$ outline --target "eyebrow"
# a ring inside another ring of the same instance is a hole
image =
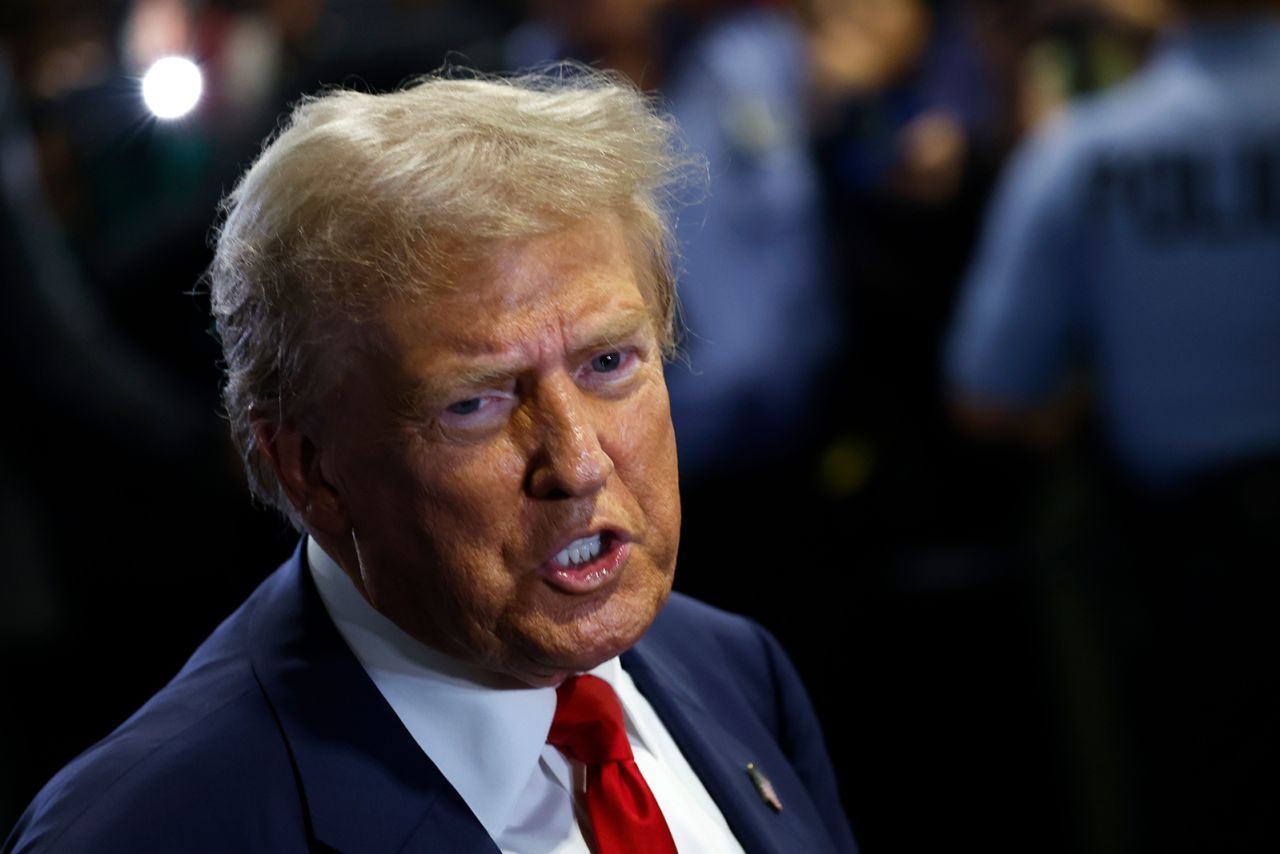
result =
[[[462,366],[414,384],[401,395],[401,405],[406,413],[418,413],[450,401],[452,397],[463,390],[492,387],[511,381],[524,370],[523,366],[494,363]],[[592,330],[590,336],[568,353],[571,358],[579,358],[585,354],[603,347],[609,347],[634,336],[653,322],[648,309],[634,308],[615,314],[600,326]]]
[[[601,326],[593,330],[591,335],[583,345],[574,348],[570,355],[578,356],[601,347],[610,346],[633,336],[652,323],[652,319],[647,309],[635,308],[614,315]]]
[[[400,396],[400,409],[403,414],[415,416],[454,401],[453,397],[464,390],[492,387],[514,378],[520,369],[500,365],[461,368],[438,377],[412,383]]]

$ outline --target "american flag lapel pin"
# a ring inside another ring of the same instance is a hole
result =
[[[783,807],[771,782],[753,763],[747,763],[746,772],[761,798],[766,804],[776,812],[781,812]]]

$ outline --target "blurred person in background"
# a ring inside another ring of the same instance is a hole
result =
[[[0,341],[4,342],[11,374],[6,408],[12,417],[4,419],[5,495],[18,482],[40,477],[39,464],[31,471],[32,461],[52,454],[53,449],[44,446],[60,433],[50,429],[50,422],[70,421],[72,442],[75,433],[105,435],[135,451],[164,460],[179,459],[208,428],[198,400],[119,332],[92,286],[83,279],[44,194],[35,145],[22,114],[5,53],[0,44],[0,144],[4,153],[0,179],[0,213],[5,287],[0,290]],[[0,631],[40,634],[47,609],[27,602],[14,588],[13,595],[0,595]],[[11,516],[32,511],[32,504],[4,513],[4,525],[24,537],[50,536],[45,524],[18,525]],[[0,582],[19,584],[40,562],[2,560],[5,570]]]
[[[937,344],[974,237],[974,227],[999,150],[999,107],[970,5],[950,0],[816,0],[805,5],[808,41],[814,70],[815,131],[838,276],[845,296],[846,359],[841,374],[841,425],[851,445],[864,453],[883,526],[918,546],[926,539],[974,537],[989,510],[969,492],[959,500],[945,494],[949,484],[973,482],[955,470],[967,459],[951,447],[938,391]]]
[[[940,392],[938,343],[975,236],[975,225],[1002,149],[1005,124],[978,17],[969,3],[944,0],[816,0],[802,5],[814,80],[815,135],[837,276],[844,298],[844,344],[839,381],[833,384],[838,429],[822,457],[821,480],[827,499],[821,531],[838,531],[843,546],[832,562],[853,615],[831,643],[856,659],[860,680],[879,701],[845,713],[860,718],[832,748],[870,773],[854,778],[865,787],[850,798],[850,810],[868,809],[859,829],[866,846],[893,850],[932,850],[979,837],[987,850],[1053,849],[1056,804],[1028,793],[1054,780],[1032,676],[1037,666],[1027,632],[1025,583],[1012,542],[1023,516],[1023,454],[988,443],[962,441],[948,423]],[[934,821],[918,822],[915,810],[926,803]]]
[[[190,465],[212,445],[212,426],[196,394],[142,349],[118,326],[93,282],[87,281],[46,194],[36,140],[25,117],[25,105],[12,71],[8,42],[14,31],[7,26],[0,34],[0,283],[0,332],[6,391],[0,438],[0,667],[6,675],[7,695],[0,718],[0,824],[17,813],[34,745],[8,737],[10,733],[30,731],[32,719],[47,718],[47,713],[30,714],[32,703],[22,688],[33,683],[43,688],[50,659],[66,636],[82,628],[87,588],[98,588],[85,568],[95,527],[112,512],[85,502],[83,483],[111,483],[130,466],[160,469]],[[132,565],[125,573],[128,584],[147,576],[144,566]],[[84,480],[76,489],[63,480],[73,470]]]
[[[1030,132],[1079,97],[1114,86],[1133,74],[1148,56],[1161,29],[1168,23],[1169,13],[1165,0],[1040,0],[1028,7],[1022,21],[1022,44],[1007,75],[1016,85],[1013,94],[1014,132],[1019,136]]]
[[[1280,11],[1274,1],[1182,0],[1154,58],[1134,78],[1104,94],[1073,104],[1021,145],[1002,180],[947,343],[947,373],[961,419],[978,433],[1020,435],[1051,446],[1070,435],[1080,412],[1091,412],[1104,449],[1110,487],[1095,517],[1104,532],[1089,560],[1088,629],[1106,649],[1102,675],[1112,686],[1125,765],[1122,798],[1136,815],[1126,847],[1154,851],[1275,851],[1280,827],[1275,820],[1278,704],[1274,603],[1280,590],[1275,565],[1280,549],[1280,103]]]

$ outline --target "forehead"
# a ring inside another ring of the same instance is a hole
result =
[[[631,327],[644,326],[655,332],[652,308],[646,300],[620,220],[609,216],[545,235],[495,244],[478,263],[462,273],[453,285],[412,306],[390,306],[386,312],[384,330],[393,350],[407,361],[461,362],[478,358],[531,355],[530,351],[557,345],[575,346],[584,337],[624,333]]]
[[[557,285],[569,285],[585,299],[588,291],[633,288],[639,295],[636,273],[621,222],[611,214],[598,221],[579,224],[550,234],[495,244],[480,262],[462,275],[454,288],[442,295],[456,309],[475,303],[494,308],[536,309],[549,298],[570,296],[558,291]]]

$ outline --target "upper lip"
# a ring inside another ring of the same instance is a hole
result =
[[[544,563],[552,562],[558,554],[569,546],[573,542],[599,534],[604,538],[605,537],[612,543],[621,543],[631,541],[630,533],[620,527],[606,524],[581,529],[565,536],[559,540],[557,545],[553,547],[544,559]]]

